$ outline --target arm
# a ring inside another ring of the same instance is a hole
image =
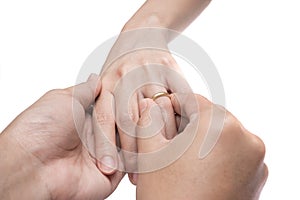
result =
[[[148,0],[132,17],[126,24],[123,29],[123,31],[132,29],[136,28],[147,27],[158,27],[172,29],[181,32],[206,8],[211,0],[152,0]]]

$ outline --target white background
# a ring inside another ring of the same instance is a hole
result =
[[[300,199],[299,187],[300,169],[299,155],[300,151],[299,138],[299,126],[300,100],[299,91],[300,81],[299,77],[300,57],[300,32],[299,27],[300,11],[299,0],[214,0],[205,11],[184,33],[203,47],[213,60],[222,78],[226,95],[226,107],[238,117],[248,129],[260,136],[264,141],[267,147],[266,162],[269,167],[269,178],[261,196],[262,200],[279,199]],[[49,1],[31,0],[23,1],[12,0],[0,2],[0,130],[3,130],[14,117],[32,103],[45,92],[53,88],[62,88],[74,84],[78,72],[82,64],[91,51],[107,39],[118,33],[126,21],[139,7],[144,1],[122,0],[98,1],[67,1],[55,0]],[[135,199],[135,189],[125,177],[116,192],[108,199]],[[188,72],[187,75],[194,87],[201,83],[200,79],[191,79]]]

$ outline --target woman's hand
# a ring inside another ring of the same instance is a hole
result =
[[[102,158],[110,157],[114,162],[113,166],[117,166],[116,137],[116,126],[117,128],[117,134],[120,138],[120,145],[122,154],[124,158],[125,168],[126,172],[133,173],[136,171],[136,155],[137,151],[136,140],[136,128],[139,115],[138,103],[142,99],[147,98],[151,98],[156,94],[161,92],[165,93],[172,92],[192,92],[184,79],[176,62],[167,48],[166,39],[168,33],[161,29],[148,29],[146,28],[125,32],[121,34],[112,49],[108,57],[101,74],[102,90],[100,97],[98,98],[96,107],[98,123],[103,134],[99,137],[105,136],[105,139],[109,141],[105,147],[101,144],[100,148],[96,143],[96,156],[99,165],[103,172],[108,172],[102,165]],[[174,112],[169,98],[163,97],[155,100],[164,114],[164,121],[167,126],[167,139],[176,133],[176,126]],[[95,141],[102,141],[102,139]]]
[[[124,26],[120,35],[109,54],[101,74],[103,78],[102,83],[103,92],[99,99],[99,108],[98,117],[100,128],[103,134],[100,137],[109,141],[106,146],[96,144],[96,157],[101,170],[106,174],[108,171],[103,163],[108,162],[113,166],[118,166],[115,149],[116,143],[116,136],[120,138],[121,144],[120,144],[125,163],[125,168],[127,172],[136,172],[136,154],[137,148],[136,144],[135,131],[139,114],[138,109],[138,102],[143,98],[150,98],[154,95],[160,92],[192,92],[185,81],[181,78],[178,66],[167,48],[167,44],[191,23],[206,7],[211,0],[167,0],[163,1],[155,0],[147,0],[142,6],[131,18]],[[159,106],[164,114],[164,119],[167,126],[167,137],[174,134],[176,129],[175,120],[172,107],[168,98],[159,98],[156,102]],[[111,102],[114,96],[115,102]],[[115,123],[117,126],[117,133],[116,133]]]

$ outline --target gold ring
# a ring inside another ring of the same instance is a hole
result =
[[[159,92],[157,93],[152,96],[152,100],[154,101],[159,98],[162,97],[166,96],[166,97],[170,98],[168,93],[166,92]]]

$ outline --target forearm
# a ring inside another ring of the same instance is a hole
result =
[[[20,149],[17,143],[13,142],[9,136],[2,133],[0,136],[0,193],[0,199],[49,199],[46,189],[42,184],[41,178],[37,169],[36,170],[37,163],[35,159],[29,156],[25,152]]]
[[[133,16],[126,24],[122,30],[127,30],[144,27],[158,27],[170,29],[175,30],[181,32],[207,7],[211,0],[151,0],[147,0],[144,4]]]
[[[102,70],[102,72],[113,62],[121,56],[135,50],[148,48],[155,49],[160,49],[168,51],[168,43],[182,31],[205,9],[210,2],[210,0],[147,0],[143,5],[129,20],[124,26],[116,42],[112,48],[109,54]],[[141,28],[162,28],[160,29],[143,29]],[[130,31],[135,30],[137,31]]]

